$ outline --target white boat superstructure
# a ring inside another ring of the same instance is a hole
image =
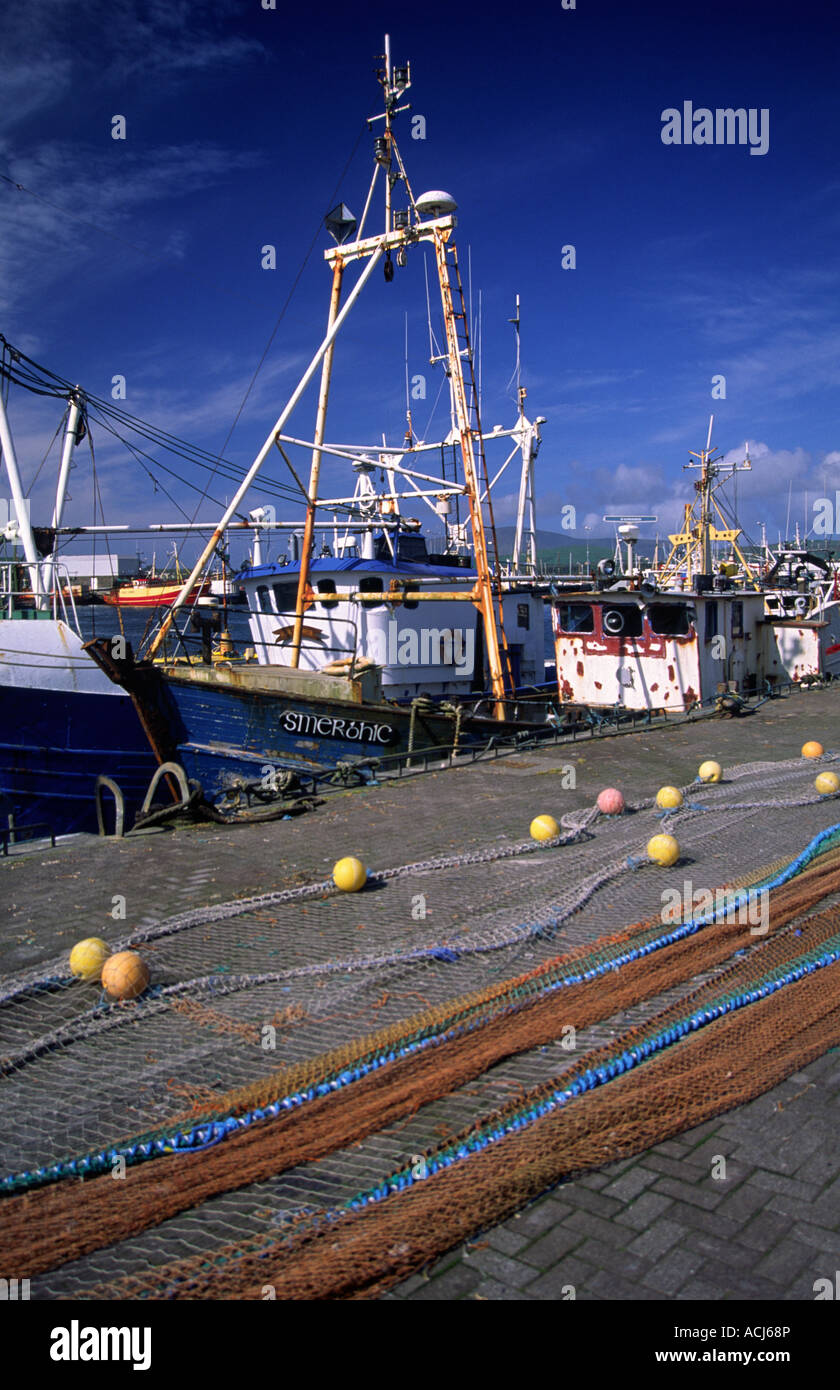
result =
[[[595,587],[555,596],[552,609],[559,693],[565,703],[584,707],[639,711],[663,710],[681,712],[730,696],[748,696],[792,682],[807,682],[832,673],[827,658],[840,651],[836,577],[828,564],[818,563],[819,581],[799,556],[794,566],[789,556],[764,577],[740,547],[740,527],[728,524],[714,493],[733,473],[751,468],[748,452],[742,464],[721,462],[711,447],[712,417],[705,449],[695,455],[700,472],[693,503],[686,505],[682,530],[670,536],[671,550],[662,567],[645,568],[633,558],[639,527],[621,525],[615,555],[620,563],[622,540],[629,554],[623,573],[614,561],[601,563]],[[715,559],[715,546],[725,545],[727,560]]]
[[[365,662],[381,666],[383,689],[395,699],[448,699],[490,689],[498,718],[504,718],[504,702],[519,687],[543,682],[545,671],[542,601],[536,587],[534,468],[543,420],[530,421],[525,414],[525,391],[520,387],[518,417],[512,429],[482,429],[468,313],[454,240],[456,203],[439,189],[415,196],[392,128],[411,82],[409,66],[392,65],[388,37],[380,77],[385,109],[370,122],[383,132],[374,139],[374,168],[359,223],[342,201],[325,220],[335,245],[323,252],[332,280],[326,336],[229,506],[148,651],[153,657],[268,455],[279,449],[307,500],[301,530],[285,563],[263,564],[261,538],[251,566],[236,576],[247,596],[253,642],[260,663],[310,671]],[[328,443],[326,425],[337,334],[375,266],[381,263],[387,283],[420,246],[434,258],[446,341],[434,361],[443,364],[449,388],[450,419],[447,437],[432,443],[416,438],[407,401],[407,429],[401,447]],[[502,575],[493,515],[492,488],[515,458],[522,460],[514,562],[523,573]],[[290,414],[321,367],[314,432],[309,439],[288,433]],[[324,495],[322,472],[325,458],[340,460],[355,473],[354,487],[337,496]],[[365,232],[377,183],[384,189],[384,231]],[[444,533],[441,545],[428,546],[415,510],[425,508]],[[509,455],[491,479],[485,447],[490,440],[509,442]],[[309,482],[305,488],[285,451],[303,448],[309,459]],[[342,307],[345,280],[358,263],[360,271]]]

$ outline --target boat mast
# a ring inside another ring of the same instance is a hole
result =
[[[384,133],[375,139],[375,171],[365,206],[366,217],[376,176],[380,167],[385,177],[385,226],[383,234],[349,242],[356,231],[356,222],[342,203],[328,218],[328,226],[338,245],[323,254],[333,269],[332,316],[344,266],[351,260],[385,253],[385,280],[390,283],[395,273],[390,253],[395,250],[397,266],[405,263],[407,246],[431,239],[435,250],[447,339],[447,358],[457,434],[460,440],[478,576],[474,600],[482,615],[492,691],[496,700],[496,717],[504,718],[505,685],[500,637],[501,623],[501,593],[495,594],[488,556],[475,451],[475,438],[463,373],[462,352],[469,352],[469,339],[455,248],[448,244],[455,224],[451,211],[455,205],[446,196],[430,195],[418,209],[393,132],[393,116],[408,107],[397,104],[410,85],[410,67],[391,67],[390,38],[385,36],[384,69],[378,74],[384,97],[384,111],[367,122],[384,120]],[[304,612],[314,599],[308,581],[311,543],[318,500],[317,490],[332,362],[325,359],[308,494],[306,526],[296,604],[292,665],[299,663]],[[392,189],[402,179],[410,207],[405,210],[393,210]],[[453,288],[457,290],[460,309],[456,309]],[[459,340],[458,324],[463,319],[463,330]],[[494,599],[500,608],[497,620]]]
[[[307,507],[300,560],[300,566],[290,664],[294,668],[299,666],[305,604],[309,579],[309,568],[313,539],[321,462],[335,342],[334,337],[323,359],[322,371],[310,472]],[[333,281],[328,320],[328,334],[334,325],[338,314],[344,267],[344,263],[339,256],[333,265]]]
[[[38,609],[44,608],[43,588],[41,580],[40,559],[35,542],[26,501],[24,497],[14,444],[3,398],[3,392],[0,390],[0,448],[5,459],[7,472],[20,535],[26,561],[29,569],[31,587]]]
[[[714,416],[711,414],[706,447],[699,455],[693,453],[693,457],[699,457],[701,472],[700,486],[701,500],[700,537],[701,572],[706,575],[710,575],[713,568],[712,547],[712,477],[710,468],[711,444]]]
[[[748,451],[742,464],[724,462],[711,445],[714,415],[710,419],[706,448],[698,452],[688,451],[698,462],[684,465],[685,469],[700,469],[700,479],[695,485],[697,495],[693,504],[686,504],[682,531],[669,536],[672,548],[660,575],[660,582],[664,583],[675,575],[682,553],[687,570],[687,579],[690,584],[695,568],[697,574],[711,575],[713,568],[712,544],[715,540],[728,542],[741,562],[749,582],[755,584],[756,576],[738,544],[741,528],[725,526],[726,520],[714,496],[717,487],[734,474],[743,471],[752,471]],[[724,525],[721,529],[713,521],[714,513]],[[694,523],[695,510],[699,506],[699,516]],[[722,475],[721,482],[715,481]]]
[[[447,245],[450,232],[438,227],[433,234],[448,350],[450,377],[452,386],[474,545],[474,555],[477,573],[477,605],[482,615],[491,687],[495,700],[495,717],[504,719],[505,684],[500,641],[501,613],[501,596],[499,591],[499,621],[497,625],[493,576],[489,566],[485,528],[480,499],[480,487],[475,455],[475,439],[466,396],[461,353],[463,347],[468,351],[467,325],[458,271],[456,247]],[[455,309],[448,253],[452,255],[452,268],[459,293],[460,311]],[[458,321],[463,323],[464,345],[458,338]]]
[[[69,410],[65,430],[51,527],[57,536],[62,521],[66,499],[68,482],[73,452],[80,438],[84,438],[84,426],[79,426],[82,411],[80,391],[78,385],[69,398]],[[56,562],[56,547],[44,564],[44,592],[49,595],[53,587],[53,578]]]
[[[345,304],[320,346],[256,458],[248,471],[180,592],[167,614],[149,648],[148,655],[152,658],[163,642],[176,616],[192,591],[206,566],[222,540],[226,529],[274,445],[276,436],[281,433],[325,355],[341,328],[379,259],[385,247],[379,247],[372,253],[370,261],[361,274]]]

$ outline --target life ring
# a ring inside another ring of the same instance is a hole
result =
[[[799,597],[795,601],[795,611],[799,616],[804,616],[808,609],[809,605],[809,600],[804,595]]]
[[[615,565],[613,560],[609,559],[602,559],[598,564],[597,568],[599,574],[606,576],[612,576],[615,571]]]
[[[605,632],[610,635],[618,635],[624,630],[625,624],[624,616],[620,609],[611,609],[603,612],[602,625]]]

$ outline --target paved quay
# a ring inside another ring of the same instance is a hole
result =
[[[634,1157],[559,1186],[516,1216],[450,1253],[385,1296],[394,1300],[487,1300],[813,1300],[828,1280],[834,1288],[840,1256],[840,1051],[833,1050],[752,1102]]]
[[[425,860],[523,841],[533,815],[589,808],[603,786],[618,785],[631,803],[653,795],[664,782],[687,785],[704,759],[714,756],[727,768],[795,759],[809,737],[836,750],[840,689],[806,691],[769,702],[750,717],[697,721],[519,751],[496,759],[331,796],[320,809],[296,819],[235,828],[200,825],[106,841],[90,837],[14,855],[3,863],[0,967],[5,975],[27,971],[56,958],[83,935],[113,935],[112,902],[124,898],[126,933],[179,911],[323,880],[340,854],[355,854],[373,870],[420,862],[416,871],[382,889],[281,913],[271,945],[257,948],[294,965],[401,940],[408,944],[502,921],[517,921],[592,866],[644,843],[653,830],[649,812],[620,818],[589,842],[494,865],[466,863],[453,879],[426,870]],[[730,1299],[813,1300],[815,1282],[840,1270],[840,1052],[830,1052],[755,1101],[645,1152],[559,1186],[517,1215],[459,1247],[384,1296],[388,1300]],[[785,809],[781,792],[762,790],[756,773],[745,811],[693,815],[678,832],[684,853],[672,879],[713,886],[797,853],[817,833],[840,820],[840,802],[830,799]],[[452,1128],[510,1093],[510,1085],[532,1084],[556,1068],[557,1053],[545,1047],[492,1068],[486,1077],[349,1153],[318,1165],[319,1182],[330,1196],[358,1188],[361,1165],[423,1150],[441,1125]],[[659,912],[664,877],[645,868],[598,891],[537,957],[532,946],[503,961],[505,974]],[[318,1047],[363,1034],[389,1017],[372,986],[343,1004],[346,1020],[323,1022]],[[401,974],[402,988],[438,1001],[460,992],[462,965]],[[53,1277],[35,1297],[70,1293],[111,1269],[107,1258]],[[582,1046],[597,1045],[637,1018],[621,1015],[587,1031]],[[278,1182],[270,1196],[286,1207],[304,1172]],[[415,924],[410,909],[421,889],[429,920]],[[173,949],[157,962],[190,978]],[[813,767],[803,767],[794,791],[813,788]],[[216,1204],[238,1222],[242,1214],[227,1197]],[[254,942],[230,939],[244,960]],[[227,941],[215,928],[204,940]],[[148,1257],[138,1241],[135,1264]]]
[[[723,765],[796,757],[805,739],[819,736],[827,749],[840,725],[840,688],[800,692],[766,704],[752,716],[661,725],[616,736],[587,737],[508,754],[461,767],[407,777],[374,788],[332,793],[323,807],[293,820],[230,828],[204,824],[132,835],[119,840],[80,835],[51,849],[14,854],[0,862],[4,878],[0,922],[0,971],[23,970],[69,947],[80,935],[110,924],[114,893],[126,897],[128,919],[147,910],[160,917],[195,905],[266,893],[327,876],[339,854],[356,854],[370,869],[484,847],[489,842],[522,839],[533,816],[547,810],[556,816],[591,805],[601,787],[617,784],[631,801],[653,795],[664,782],[682,785],[694,780],[699,762],[714,755]],[[567,767],[574,767],[574,786],[568,786]]]

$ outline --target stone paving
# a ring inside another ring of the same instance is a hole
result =
[[[538,749],[380,787],[335,795],[317,812],[292,821],[233,829],[199,826],[109,842],[88,838],[14,855],[1,866],[0,968],[6,973],[31,968],[108,924],[113,893],[126,896],[131,925],[181,910],[324,878],[339,854],[354,852],[375,868],[522,838],[532,814],[589,806],[600,787],[619,784],[631,801],[651,794],[664,782],[689,783],[702,759],[715,755],[724,765],[796,757],[805,738],[816,737],[830,747],[840,711],[840,691],[826,689],[774,700],[747,719],[701,721]],[[832,1052],[750,1104],[633,1158],[561,1185],[523,1212],[449,1254],[387,1295],[387,1299],[557,1299],[609,1299],[812,1300],[814,1282],[840,1270],[840,1154],[837,1143],[840,1097],[840,1053]],[[789,831],[776,825],[774,847],[761,846],[768,858],[800,849],[815,831],[839,818],[835,802],[798,810]],[[733,841],[696,826],[696,853],[719,883],[732,871]],[[608,896],[615,925],[637,919],[652,909],[659,886],[639,884]],[[457,921],[465,903],[441,904],[439,922]],[[569,763],[577,770],[577,786],[567,789],[556,774]],[[588,930],[604,931],[612,919],[595,911]],[[330,915],[357,911],[351,899],[329,905]]]
[[[840,1050],[833,1050],[752,1102],[634,1157],[560,1186],[511,1219],[450,1253],[385,1296],[390,1299],[431,1300],[487,1299],[492,1300],[813,1300],[815,1280],[834,1279],[840,1260]]]

